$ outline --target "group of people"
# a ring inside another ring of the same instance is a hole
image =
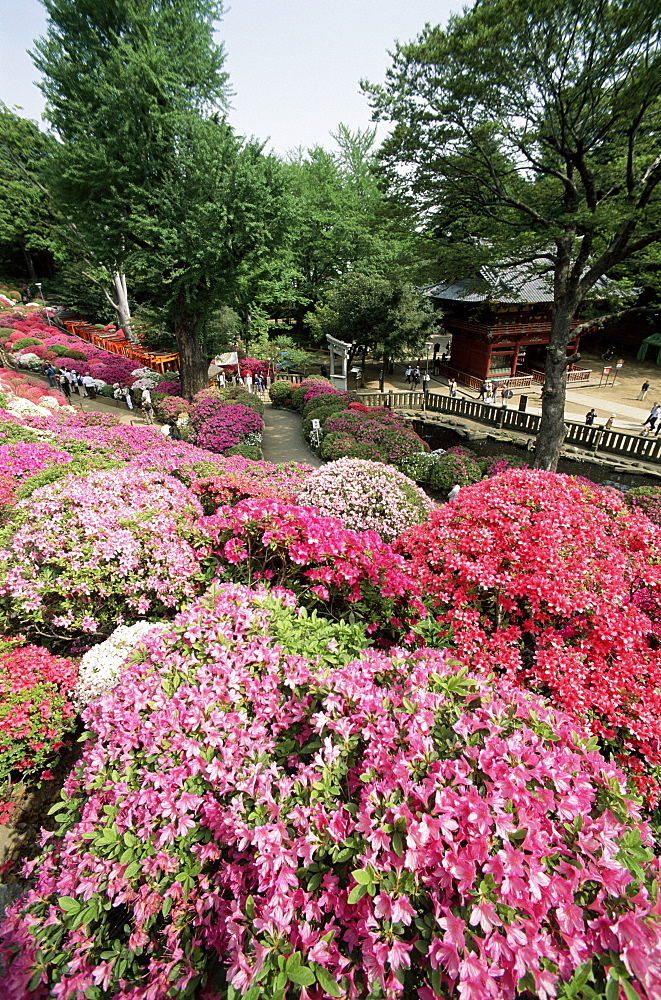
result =
[[[658,436],[661,429],[661,422],[658,421],[661,414],[661,404],[655,401],[643,425],[643,429],[641,433],[645,435],[654,433],[655,436]]]
[[[422,373],[418,364],[415,368],[411,365],[406,367],[405,376],[405,380],[407,384],[412,384],[414,391],[417,391],[422,382],[422,388],[425,394],[429,391],[429,387],[431,379],[428,370]]]
[[[257,373],[253,376],[249,371],[242,375],[239,371],[234,375],[226,375],[222,370],[216,377],[216,382],[219,388],[223,388],[232,385],[245,387],[249,393],[253,394],[253,391],[262,396],[268,386],[267,379]]]
[[[585,420],[586,426],[593,426],[597,417],[597,411],[593,408],[586,414]],[[605,422],[604,425],[604,430],[611,430],[616,414],[611,414]]]
[[[506,406],[509,399],[513,397],[513,392],[508,386],[505,381],[501,386],[499,391],[496,382],[492,379],[487,379],[482,382],[479,393],[479,397],[482,402],[490,404],[496,404],[498,392],[499,393],[502,405]],[[453,381],[455,385],[455,393],[449,393],[452,395],[456,394],[456,382]]]
[[[89,374],[83,376],[75,370],[62,367],[57,371],[52,364],[48,363],[42,367],[42,371],[51,387],[59,389],[69,400],[74,392],[83,397],[96,398],[96,385],[94,379]]]

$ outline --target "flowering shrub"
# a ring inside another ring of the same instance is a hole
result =
[[[640,487],[629,490],[626,495],[626,504],[633,509],[641,511],[656,525],[661,525],[661,487]]]
[[[106,640],[94,646],[83,655],[80,663],[77,682],[71,698],[79,711],[92,701],[113,688],[117,683],[123,667],[139,642],[147,634],[154,630],[163,630],[169,627],[162,623],[140,621],[129,626],[121,625],[114,630]]]
[[[205,549],[195,539],[194,522],[203,509],[182,483],[166,474],[133,469],[96,472],[79,481],[71,477],[34,491],[29,499],[15,505],[23,520],[0,555],[0,618],[17,630],[51,636],[78,634],[103,638],[118,625],[146,616],[170,617],[184,599],[194,596],[201,586],[200,571]]]
[[[263,425],[262,417],[253,409],[240,403],[224,404],[209,400],[195,405],[191,418],[198,431],[197,442],[199,446],[221,454],[231,447],[240,443],[248,434],[261,432]]]
[[[181,397],[172,395],[170,396],[166,395],[161,397],[154,405],[156,417],[162,422],[169,422],[177,419],[182,413],[190,416],[191,410],[191,404],[186,400]]]
[[[628,995],[654,1000],[661,987],[661,938],[649,833],[622,792],[622,775],[591,749],[574,723],[533,696],[460,674],[443,651],[357,655],[361,638],[354,628],[301,618],[286,593],[274,598],[233,587],[216,590],[178,618],[168,634],[149,635],[114,692],[89,707],[85,718],[96,740],[69,781],[56,817],[59,827],[44,855],[28,866],[37,883],[10,911],[2,929],[8,966],[2,983],[7,1000],[26,997],[104,995],[123,1000],[224,996],[228,982],[239,995],[327,997],[448,997],[508,999],[527,994],[547,999],[564,994],[614,996],[625,983]]]
[[[272,586],[284,586],[294,591],[308,610],[317,610],[329,617],[340,618],[351,612],[354,619],[368,622],[371,633],[385,641],[401,638],[424,611],[417,586],[407,574],[403,560],[373,531],[358,532],[347,529],[337,518],[320,516],[304,507],[268,499],[246,499],[201,520],[201,528],[211,544],[213,558],[218,562],[217,577],[244,583],[266,580]]]
[[[334,387],[332,392],[327,391],[320,393],[314,393],[304,405],[301,412],[304,419],[310,416],[314,410],[331,406],[337,411],[344,409],[349,407],[352,394],[348,392],[342,392]]]
[[[73,727],[75,713],[70,700],[70,694],[76,680],[77,670],[69,660],[53,656],[44,648],[29,645],[0,652],[0,786],[4,785],[15,771],[30,773],[43,769],[47,762],[61,746],[65,733]]]
[[[327,434],[339,432],[349,435],[361,443],[375,446],[386,462],[398,466],[408,455],[421,451],[427,451],[429,446],[417,435],[413,429],[405,424],[396,416],[385,410],[370,410],[368,414],[353,410],[346,410],[334,416],[330,416],[326,421],[324,429]]]
[[[391,541],[412,525],[425,520],[434,505],[427,495],[393,467],[356,459],[343,458],[314,471],[305,482],[296,500],[297,504],[314,508],[319,514],[336,517],[347,527],[357,530],[373,530],[385,541]]]
[[[490,456],[479,460],[479,465],[483,477],[498,475],[508,471],[509,469],[528,468],[528,463],[525,458],[514,455],[507,455],[503,456]]]
[[[404,457],[400,462],[398,467],[401,472],[416,482],[421,483],[425,483],[429,482],[432,468],[438,461],[440,456],[432,453],[422,452],[414,452]]]
[[[455,502],[433,510],[427,523],[413,528],[398,540],[397,549],[411,558],[410,572],[433,603],[439,620],[453,629],[459,659],[485,670],[504,670],[514,682],[539,690],[589,726],[608,753],[617,755],[652,806],[658,797],[661,774],[661,639],[659,635],[661,584],[658,530],[644,515],[628,510],[618,494],[561,475],[531,470],[514,470],[462,490]]]
[[[323,437],[320,450],[320,456],[326,461],[336,461],[342,458],[349,458],[360,459],[372,462],[386,462],[385,455],[376,444],[365,441],[359,441],[350,434],[345,432],[332,432]]]
[[[331,394],[335,391],[340,392],[328,379],[318,376],[312,376],[305,379],[298,384],[292,387],[291,400],[294,409],[301,411],[306,403],[318,396]]]
[[[0,477],[12,478],[20,481],[34,474],[39,470],[60,463],[66,464],[70,462],[72,457],[69,452],[59,450],[44,442],[18,442],[11,444],[0,444]]]
[[[300,489],[312,472],[312,467],[296,463],[289,463],[278,465],[261,461],[254,461],[236,458],[226,460],[220,468],[214,470],[211,475],[195,478],[191,484],[191,490],[200,500],[206,514],[213,513],[220,507],[249,497],[276,499],[293,502]]]

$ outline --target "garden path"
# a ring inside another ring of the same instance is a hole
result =
[[[299,414],[283,409],[273,408],[269,401],[266,401],[264,417],[265,423],[263,435],[263,452],[264,460],[273,463],[295,462],[318,467],[322,465],[321,460],[309,449],[301,431],[301,420]]]

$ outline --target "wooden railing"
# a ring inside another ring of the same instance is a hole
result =
[[[150,368],[162,374],[166,371],[179,371],[179,354],[174,352],[153,352],[132,343],[126,339],[123,333],[105,331],[82,320],[65,320],[61,322],[67,332],[84,340],[103,350],[125,357],[136,362],[137,366]]]
[[[414,409],[421,410],[420,420],[424,420],[424,412],[439,412],[460,416],[503,429],[534,435],[538,433],[541,421],[541,415],[521,411],[498,405],[483,404],[477,400],[453,397],[432,392],[425,394],[421,392],[362,393],[359,400],[368,407],[388,407],[392,409]],[[614,429],[608,431],[601,427],[566,420],[567,433],[564,442],[594,451],[608,452],[636,460],[642,460],[653,463],[661,463],[661,437],[648,438]]]

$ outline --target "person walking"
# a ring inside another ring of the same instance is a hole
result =
[[[643,424],[643,428],[649,426],[650,434],[654,429],[657,421],[661,412],[661,407],[659,403],[655,402],[648,416]],[[647,433],[644,430],[643,433]]]
[[[425,397],[427,396],[429,390],[430,376],[428,372],[425,372],[422,378],[423,390]]]
[[[637,398],[639,400],[644,400],[645,397],[650,388],[650,382],[646,380],[643,384]]]
[[[154,416],[154,409],[153,405],[150,400],[146,400],[143,398],[141,409],[144,417],[148,424],[153,424]]]
[[[96,397],[96,387],[94,379],[91,375],[87,374],[88,375],[83,376],[83,383],[90,399],[94,400]]]
[[[413,389],[417,392],[420,379],[420,374],[419,369],[416,368],[412,373]]]
[[[450,397],[456,397],[457,393],[457,383],[456,379],[452,378],[449,382],[449,393]]]
[[[609,418],[606,421],[604,425],[604,430],[609,431],[612,429],[613,424],[616,414],[611,414]]]
[[[60,373],[57,377],[59,383],[59,387],[65,396],[68,402],[71,398],[71,391],[69,382],[64,373],[60,371]]]
[[[77,375],[77,385],[79,394],[86,398],[88,394],[83,377],[79,372]]]
[[[405,383],[410,384],[412,379],[412,375],[413,371],[411,366],[410,365],[406,367],[405,376]]]
[[[129,386],[125,385],[121,389],[122,394],[129,410],[133,410],[133,400],[131,390]]]
[[[481,385],[479,392],[479,397],[482,402],[485,402],[489,389],[489,383],[485,380]]]
[[[593,408],[586,414],[585,420],[586,426],[592,426],[597,416],[597,411]]]
[[[141,404],[146,402],[151,403],[152,402],[150,389],[148,388],[143,389],[141,395]]]

